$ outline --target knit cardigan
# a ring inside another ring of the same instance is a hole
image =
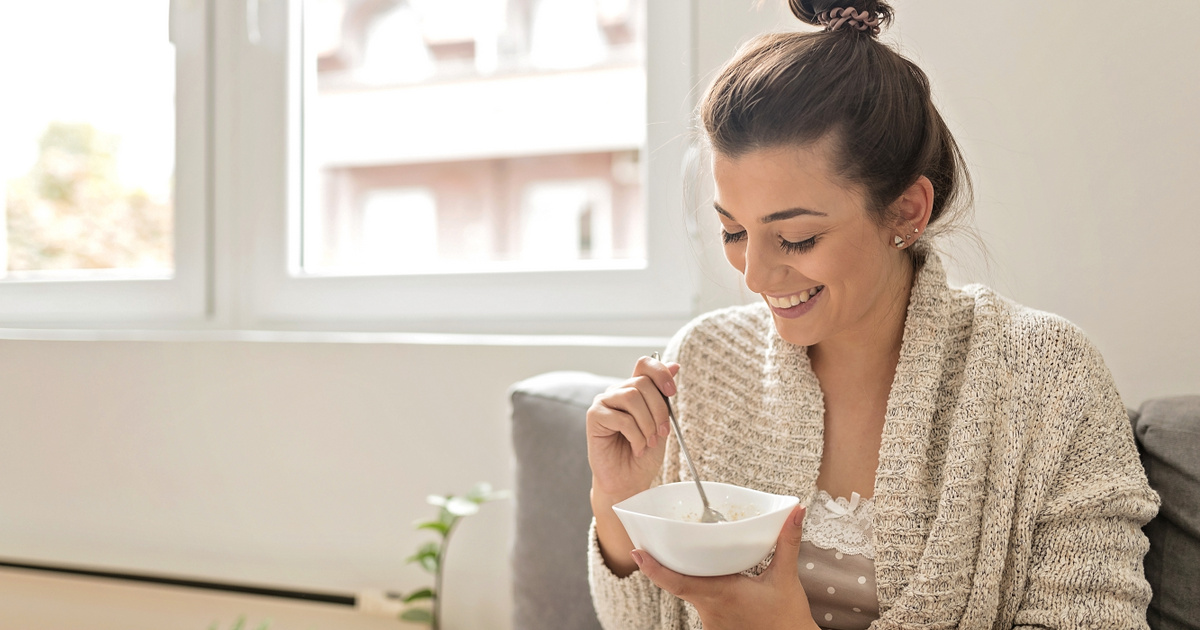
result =
[[[880,614],[872,629],[1146,628],[1146,610],[1151,594],[1141,563],[1149,545],[1140,528],[1157,512],[1158,496],[1147,484],[1122,400],[1098,351],[1079,329],[1060,317],[1019,306],[981,285],[949,288],[940,260],[931,254],[916,274],[906,317],[898,365],[887,404],[874,491],[875,567]],[[824,398],[804,347],[790,344],[777,335],[769,310],[762,304],[721,310],[698,318],[675,335],[666,355],[680,363],[676,408],[701,478],[800,497],[806,505],[814,496],[823,446]],[[640,572],[618,579],[600,556],[593,522],[588,565],[593,599],[602,626],[610,630],[701,628],[694,607],[659,589]],[[674,439],[667,450],[660,483],[687,479]]]

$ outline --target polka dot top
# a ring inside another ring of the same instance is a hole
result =
[[[864,630],[879,617],[879,606],[876,591],[872,526],[873,501],[854,493],[849,500],[840,497],[835,499],[820,489],[806,513],[799,558],[799,572],[814,618],[822,628],[833,630]]]

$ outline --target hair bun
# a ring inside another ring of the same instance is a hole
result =
[[[796,17],[807,24],[824,27],[828,30],[834,30],[846,24],[852,25],[855,29],[877,34],[880,27],[889,24],[893,17],[893,10],[889,4],[881,0],[788,0],[789,7]],[[866,12],[876,20],[860,20],[846,14],[847,9],[857,13]]]

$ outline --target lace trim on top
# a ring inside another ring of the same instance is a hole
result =
[[[806,515],[801,541],[808,541],[818,548],[838,551],[845,554],[859,555],[874,560],[873,519],[873,499],[862,499],[858,493],[852,493],[850,501],[842,497],[834,499],[824,490],[819,489]]]

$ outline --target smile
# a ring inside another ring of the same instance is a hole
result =
[[[824,284],[792,295],[779,297],[775,297],[763,294],[765,299],[772,307],[782,309],[787,309],[807,302],[824,289]]]

